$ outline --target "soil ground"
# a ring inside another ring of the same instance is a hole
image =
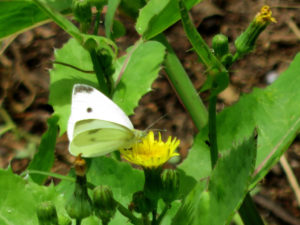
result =
[[[53,22],[26,32],[13,39],[0,57],[0,115],[0,125],[11,124],[11,119],[18,129],[9,129],[0,136],[0,168],[6,168],[10,162],[13,169],[17,174],[25,169],[30,159],[37,149],[40,137],[46,129],[46,121],[52,112],[52,108],[48,104],[49,76],[48,69],[52,67],[54,48],[60,48],[70,37]],[[198,30],[209,44],[215,34],[222,33],[228,36],[233,50],[233,42],[265,3],[270,5],[277,23],[271,24],[258,40],[256,48],[252,53],[235,63],[231,70],[231,83],[228,89],[218,96],[218,111],[236,102],[241,94],[250,92],[255,87],[264,88],[286,68],[300,49],[300,32],[298,28],[300,24],[300,3],[296,0],[281,1],[235,0],[227,1],[215,0],[213,1],[205,1],[192,9],[191,14]],[[153,85],[153,91],[145,96],[140,102],[140,106],[135,110],[135,115],[131,118],[136,128],[144,129],[157,119],[164,116],[154,127],[167,129],[168,133],[181,139],[181,151],[184,157],[192,143],[196,130],[190,118],[181,105],[164,75],[162,70],[160,75]],[[265,220],[270,224],[300,224],[300,210],[294,193],[279,162],[269,173],[258,187],[258,194],[255,198],[258,207]],[[205,82],[205,72],[194,52],[190,51],[191,47],[185,36],[180,21],[165,32],[167,36],[197,89]],[[52,171],[58,173],[67,174],[73,159],[68,153],[67,148],[68,141],[65,135],[58,139],[56,154],[56,161]],[[117,42],[121,53],[139,38],[134,29],[134,23],[119,12],[118,17],[125,24],[127,31],[126,37],[119,38]],[[287,151],[285,155],[296,177],[300,179],[300,141],[299,136]],[[205,92],[201,97],[207,99]],[[104,33],[103,28],[99,33]]]

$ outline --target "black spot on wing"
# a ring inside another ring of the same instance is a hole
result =
[[[102,129],[92,129],[94,130],[90,130],[88,133],[88,134],[92,134],[96,133]]]
[[[89,93],[93,91],[93,88],[89,86],[85,85],[77,85],[74,90],[74,95],[78,93],[83,93],[81,92]]]
[[[93,111],[91,107],[88,107],[87,110],[88,114],[89,113]]]

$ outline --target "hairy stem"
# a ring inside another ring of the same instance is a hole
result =
[[[216,121],[216,108],[217,96],[211,96],[209,102],[209,120],[208,125],[209,129],[209,133],[208,133],[210,145],[211,164],[212,169],[213,169],[217,161],[218,157],[218,149],[217,140]]]

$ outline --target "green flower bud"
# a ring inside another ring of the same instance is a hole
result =
[[[92,15],[91,6],[88,0],[73,0],[72,3],[72,10],[74,14],[75,18],[80,24],[81,31],[85,33],[87,32],[91,23]]]
[[[178,194],[179,190],[179,175],[177,171],[176,170],[168,169],[163,172],[162,177],[163,193],[162,197],[163,199],[166,203],[170,203],[175,200]]]
[[[102,220],[103,224],[108,224],[108,223],[115,214],[117,205],[113,197],[113,194],[111,190],[108,186],[103,185],[95,188],[93,192],[93,198],[95,214],[98,217]]]
[[[256,41],[258,37],[266,28],[271,22],[276,22],[275,18],[272,17],[272,13],[269,6],[263,6],[260,11],[255,17],[248,27],[235,41],[235,48],[236,46],[238,56],[240,57],[246,54],[247,54],[254,49]]]
[[[222,34],[217,34],[219,35],[215,35],[212,40],[212,45],[214,52],[215,55],[219,58],[220,58],[229,52],[228,41],[228,37]]]
[[[56,210],[55,206],[52,202],[48,201],[44,202],[43,202],[39,205],[38,206],[37,210],[38,222],[39,220],[39,225],[58,225],[58,219]]]
[[[155,206],[154,202],[147,198],[144,193],[143,191],[139,191],[135,193],[134,192],[132,199],[131,205],[131,209],[132,209],[135,211],[144,215],[146,215],[153,210]]]
[[[81,220],[91,215],[93,210],[92,206],[92,202],[87,192],[86,176],[77,176],[76,179],[75,189],[74,192],[67,201],[66,204],[65,208],[69,216],[74,219]]]

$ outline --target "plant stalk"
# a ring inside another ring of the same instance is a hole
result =
[[[80,219],[76,219],[76,225],[81,225],[81,220]]]
[[[141,219],[139,219],[133,215],[131,211],[130,211],[126,208],[120,203],[117,201],[116,200],[117,206],[117,208],[122,215],[126,217],[135,225],[143,225],[141,221],[139,220]]]
[[[94,24],[94,29],[93,33],[94,35],[98,35],[99,26],[99,22],[101,14],[101,12],[99,9],[96,14],[96,16]]]
[[[155,208],[152,212],[152,223],[150,224],[155,225],[157,225],[157,217],[156,219],[157,215],[157,208]]]
[[[166,204],[162,212],[159,216],[157,220],[157,225],[159,225],[167,212],[170,207],[171,209],[171,205],[170,204]]]
[[[105,79],[105,75],[103,70],[99,61],[99,58],[95,50],[92,50],[90,53],[90,54],[92,61],[95,73],[98,81],[99,87],[101,91],[102,92],[109,97],[109,89],[106,83]]]
[[[216,120],[216,109],[217,97],[218,96],[214,95],[210,97],[209,102],[209,115],[208,126],[209,130],[208,133],[210,145],[211,164],[212,169],[213,169],[217,161],[218,157],[218,150],[217,139]]]

